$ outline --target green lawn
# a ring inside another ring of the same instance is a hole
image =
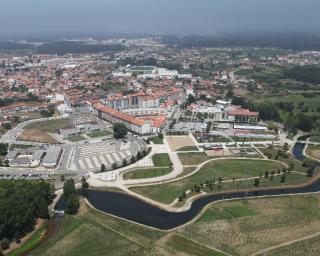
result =
[[[314,134],[313,133],[310,137],[310,141],[315,142],[320,142],[320,134],[318,133]]]
[[[138,169],[128,172],[124,174],[124,178],[125,180],[132,179],[139,179],[156,177],[165,175],[171,172],[170,168],[166,167],[162,167],[160,168],[152,168]]]
[[[150,142],[151,141],[155,144],[163,144],[163,137],[162,139],[157,136],[150,138]]]
[[[171,165],[171,161],[168,154],[166,153],[162,153],[160,154],[156,154],[152,156],[152,159],[155,167],[169,166]]]
[[[69,119],[56,119],[58,120],[53,120],[37,122],[33,123],[30,124],[25,127],[26,130],[31,129],[37,129],[41,130],[45,132],[55,133],[59,132],[59,129],[64,128],[68,128],[72,127],[71,120]]]
[[[77,142],[85,140],[85,138],[83,136],[79,135],[73,135],[75,136],[70,136],[66,139],[72,142]]]
[[[113,133],[109,131],[94,131],[96,132],[88,133],[87,135],[92,138],[96,138],[101,137],[112,135]]]
[[[199,149],[195,146],[185,146],[181,148],[180,148],[177,150],[175,151],[199,151]]]
[[[183,165],[197,165],[202,163],[210,159],[204,152],[200,152],[194,153],[195,152],[191,153],[178,153],[179,158]]]
[[[223,180],[227,180],[251,177],[262,175],[267,171],[277,171],[279,168],[281,171],[284,166],[278,163],[268,161],[246,160],[233,160],[221,160],[213,161],[205,165],[201,170],[189,177],[175,182],[151,186],[129,188],[137,193],[141,194],[159,202],[170,203],[182,193],[190,189],[195,185],[204,184],[206,181],[211,180],[218,181],[220,176]],[[220,188],[220,190],[229,189],[232,185],[231,189],[235,188],[235,184],[231,182],[226,184],[225,187]],[[250,186],[253,187],[253,181],[250,181]],[[275,180],[274,184],[278,184]]]

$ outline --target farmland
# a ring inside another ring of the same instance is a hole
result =
[[[245,202],[238,201],[234,202],[214,204],[208,207],[207,211],[194,223],[178,232],[187,237],[192,238],[199,242],[225,251],[233,255],[248,255],[270,247],[301,238],[320,231],[320,219],[319,210],[320,196],[301,196],[299,197],[285,197],[269,199],[256,199]],[[281,250],[262,255],[315,255],[318,250],[315,244],[319,237],[312,240],[304,242],[300,245],[300,252],[306,252],[301,254],[294,254],[288,253],[298,247],[298,244]],[[305,253],[310,250],[311,254]],[[307,245],[311,244],[310,249]]]
[[[107,251],[109,256],[117,255],[162,255],[167,256],[172,255],[221,256],[229,254],[234,255],[248,255],[261,252],[261,255],[307,255],[314,256],[319,255],[319,236],[315,235],[320,232],[320,195],[315,195],[254,199],[242,201],[221,202],[209,205],[201,216],[191,224],[173,231],[159,231],[122,220],[98,212],[90,208],[82,201],[79,213],[75,216],[66,215],[57,234],[36,249],[31,255],[37,256],[42,255],[75,255],[79,256],[86,255],[104,255]]]
[[[105,255],[111,256],[116,255],[130,255],[134,256],[147,255],[207,255],[218,256],[225,255],[214,250],[198,244],[178,235],[171,236],[171,233],[154,230],[144,227],[97,212],[87,207],[82,201],[80,212],[75,216],[66,215],[63,220],[59,232],[55,236],[36,249],[32,254],[33,256],[60,255],[76,256]]]

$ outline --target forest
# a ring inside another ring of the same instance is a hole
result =
[[[48,218],[48,206],[52,201],[54,197],[54,189],[51,184],[43,180],[36,181],[18,180],[0,180],[0,242],[14,240],[18,243],[24,235],[33,230],[37,218]]]

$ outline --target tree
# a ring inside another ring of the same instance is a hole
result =
[[[89,185],[84,176],[81,178],[82,188],[83,189],[85,190],[89,188]]]
[[[284,174],[282,175],[281,176],[280,183],[285,183],[286,177],[286,175]]]
[[[265,178],[268,178],[269,176],[269,171],[266,171],[265,174]]]
[[[258,187],[260,183],[260,179],[259,178],[255,178],[254,181],[254,186],[257,187]]]
[[[106,170],[106,166],[103,164],[102,163],[100,170],[101,172],[105,172]]]
[[[139,150],[137,154],[137,159],[139,160],[143,158],[143,156],[141,152]]]
[[[8,237],[7,239],[6,237],[2,239],[1,242],[1,249],[3,250],[7,250],[9,247],[10,243],[8,239]]]
[[[117,167],[117,164],[115,163],[112,164],[112,168],[114,171]]]
[[[189,105],[196,102],[195,97],[191,94],[189,94],[187,100],[187,105]]]
[[[76,214],[78,210],[80,205],[79,201],[79,197],[74,194],[71,194],[68,198],[66,202],[66,205],[65,209],[66,213],[71,214]]]
[[[71,179],[67,180],[64,184],[63,190],[63,194],[66,200],[67,200],[70,195],[75,193],[75,184],[73,179]]]
[[[136,162],[136,160],[134,156],[132,156],[130,161],[131,163],[132,164]]]
[[[232,88],[230,88],[227,93],[226,96],[227,99],[231,99],[235,96],[234,95]]]
[[[307,177],[313,177],[314,173],[314,168],[309,168],[307,171]]]
[[[38,206],[38,217],[39,217],[43,219],[47,219],[49,216],[48,205],[46,201],[45,202],[44,198],[41,198]]]
[[[114,134],[114,138],[119,139],[124,138],[127,134],[128,131],[127,128],[124,123],[116,123],[115,125],[114,123],[113,130]]]
[[[7,154],[8,148],[8,144],[2,143],[0,143],[0,155],[5,156]]]
[[[122,165],[125,166],[127,166],[127,160],[125,159],[123,159]]]
[[[163,140],[164,136],[161,132],[159,133],[158,134],[158,138],[161,140]]]

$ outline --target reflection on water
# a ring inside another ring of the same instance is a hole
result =
[[[90,190],[84,192],[80,191],[78,192],[86,198],[96,208],[102,211],[125,219],[156,228],[168,230],[182,225],[193,219],[201,210],[206,205],[213,202],[225,199],[232,199],[257,196],[274,195],[289,194],[315,192],[320,191],[320,182],[318,181],[313,184],[302,188],[282,189],[272,189],[261,191],[227,193],[218,195],[209,195],[198,199],[194,202],[189,210],[184,212],[169,212],[144,202],[134,197],[121,193],[104,191]],[[304,144],[296,143],[292,154],[299,160],[304,160],[303,154]],[[64,204],[62,198],[56,206],[58,210],[63,208]]]

